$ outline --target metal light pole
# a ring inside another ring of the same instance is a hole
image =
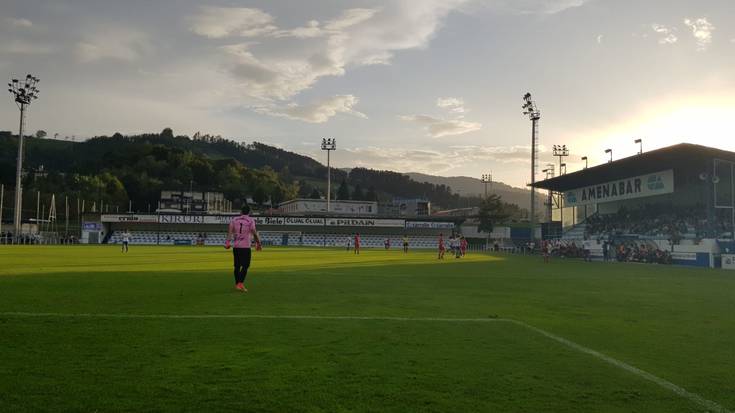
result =
[[[26,107],[30,105],[32,101],[38,98],[39,89],[36,86],[40,79],[28,74],[24,80],[13,79],[8,85],[8,91],[12,94],[17,105],[20,110],[19,135],[18,138],[18,155],[16,169],[15,210],[14,208],[14,237],[20,236],[22,213],[22,174],[23,152],[23,133]]]
[[[566,171],[566,165],[563,161],[563,158],[569,156],[569,151],[566,145],[553,145],[553,156],[558,157],[559,159],[559,175],[563,175]],[[559,202],[560,218],[562,229],[562,234],[563,232],[564,224],[563,220],[564,214],[563,207],[564,209],[564,198],[562,193],[559,197]]]
[[[327,188],[327,212],[328,214],[331,210],[330,204],[331,200],[331,176],[330,153],[331,151],[336,150],[336,138],[322,138],[321,149],[327,151]]]
[[[642,139],[638,138],[640,139],[635,139],[634,142],[635,144],[639,144],[639,153],[637,154],[642,154],[643,152]]]
[[[613,160],[612,149],[606,149],[605,152],[607,155],[609,152],[610,157],[609,162],[612,162]]]
[[[487,192],[489,183],[492,184],[492,174],[483,174],[481,178],[481,181],[484,185],[485,194],[485,198],[487,198],[488,194]]]
[[[532,123],[531,146],[531,198],[530,213],[531,239],[535,241],[535,206],[535,183],[538,155],[538,122],[541,118],[541,114],[532,98],[531,93],[526,93],[523,97],[524,104],[522,105],[523,114],[528,115]]]
[[[588,167],[588,157],[586,156],[582,157],[581,160],[585,162],[585,169],[589,168]]]

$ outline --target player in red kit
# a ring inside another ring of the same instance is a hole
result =
[[[360,253],[360,234],[358,233],[355,234],[354,243],[354,253],[359,255]]]
[[[445,246],[443,237],[443,233],[440,233],[438,241],[438,259],[444,259],[445,250]]]

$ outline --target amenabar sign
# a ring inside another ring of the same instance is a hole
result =
[[[564,192],[565,207],[569,207],[616,201],[660,195],[674,192],[674,182],[673,169],[659,172],[638,176],[623,179],[576,189]]]

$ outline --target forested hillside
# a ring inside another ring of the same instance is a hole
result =
[[[275,204],[296,197],[326,197],[326,167],[312,158],[257,142],[247,144],[209,135],[177,136],[168,127],[158,134],[99,136],[82,142],[26,137],[25,175],[24,182],[26,195],[40,191],[45,194],[55,193],[57,198],[64,195],[126,207],[131,199],[136,210],[144,210],[150,205],[156,206],[162,189],[188,190],[189,186],[201,191],[220,191],[237,205],[249,197],[258,204],[271,202]],[[348,171],[332,169],[333,193],[336,198],[387,201],[395,197],[426,198],[440,208],[453,208],[479,205],[480,196],[461,197],[446,185],[415,181],[408,176],[397,172],[356,168]],[[7,132],[0,132],[0,181],[8,188],[14,187],[17,137]]]

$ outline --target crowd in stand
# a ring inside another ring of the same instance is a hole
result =
[[[649,263],[668,264],[672,264],[672,257],[669,251],[659,249],[648,244],[639,242],[629,241],[630,242],[612,243],[605,242],[603,245],[603,258],[605,261],[632,262]]]
[[[595,238],[609,238],[619,235],[632,234],[655,237],[669,240],[675,243],[684,238],[705,238],[707,234],[707,219],[704,212],[704,208],[686,207],[675,207],[655,204],[635,209],[622,208],[615,214],[598,214],[588,217],[586,221],[586,237]]]

